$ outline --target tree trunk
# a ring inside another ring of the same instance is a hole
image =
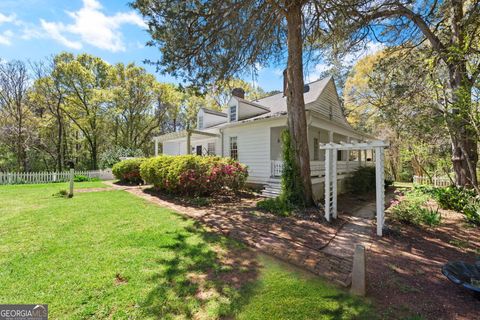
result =
[[[58,129],[57,130],[57,140],[58,138],[57,145],[57,170],[61,172],[62,170],[63,172],[64,156],[64,143],[63,139],[64,137],[63,126],[63,122],[60,113],[60,111],[57,107],[57,115],[56,113]]]
[[[477,142],[478,138],[475,130],[468,120],[468,113],[472,105],[471,96],[471,87],[463,76],[462,66],[458,64],[450,68],[450,88],[452,92],[452,112],[451,119],[447,125],[449,125],[452,147],[452,162],[455,175],[455,185],[463,187],[478,187],[476,171],[478,159],[478,146]]]
[[[95,139],[91,145],[91,162],[92,160],[91,170],[97,170],[98,168],[98,149],[96,139]]]
[[[295,164],[299,170],[299,174],[300,184],[303,188],[305,206],[310,206],[314,204],[312,190],[310,166],[310,159],[308,146],[307,127],[304,98],[303,63],[303,44],[301,28],[302,28],[302,16],[301,5],[293,4],[289,8],[286,16],[288,32],[288,36],[287,40],[288,46],[287,83],[286,93],[287,99],[288,121],[288,126],[291,137],[291,146],[294,153]]]

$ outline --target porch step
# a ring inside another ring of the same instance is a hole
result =
[[[263,197],[272,198],[278,197],[281,193],[281,181],[278,179],[271,179],[262,191],[262,194],[261,194]]]

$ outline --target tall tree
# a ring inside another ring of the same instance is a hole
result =
[[[112,84],[110,109],[114,127],[115,144],[124,148],[139,149],[151,140],[153,132],[159,129],[167,110],[161,107],[161,102],[159,98],[161,94],[159,85],[154,76],[146,72],[146,70],[133,64],[117,64],[112,69]]]
[[[30,133],[28,129],[31,113],[27,103],[27,92],[29,88],[29,77],[27,68],[24,62],[18,61],[0,62],[0,116],[2,119],[2,137],[5,143],[10,146],[10,150],[15,154],[17,163],[16,169],[25,171],[28,170],[27,153],[27,140]]]
[[[161,132],[173,132],[177,131],[180,126],[181,128],[181,114],[182,104],[184,99],[184,95],[181,89],[177,86],[173,84],[169,83],[160,83],[159,88],[159,93],[158,100],[159,104],[163,110],[165,110],[167,116],[161,127]]]
[[[445,174],[443,162],[445,153],[445,146],[448,146],[448,131],[443,120],[444,106],[442,97],[446,94],[436,78],[435,71],[431,68],[428,53],[418,47],[413,54],[409,54],[409,50],[397,50],[391,53],[381,51],[358,61],[346,82],[344,93],[345,108],[348,114],[349,121],[358,129],[389,140],[392,146],[387,150],[387,160],[389,171],[394,178],[399,178],[402,168],[419,175],[431,176],[433,172]]]
[[[477,186],[476,168],[478,159],[478,150],[477,142],[479,137],[470,120],[472,105],[472,92],[480,74],[480,2],[465,0],[431,1],[409,1],[395,0],[384,2],[372,1],[366,1],[360,6],[351,6],[351,2],[336,1],[337,11],[343,15],[336,20],[343,24],[348,24],[359,27],[353,33],[351,39],[365,38],[365,34],[372,33],[378,40],[397,45],[401,44],[405,47],[415,47],[424,43],[428,43],[434,66],[445,69],[445,82],[448,86],[449,92],[444,115],[444,120],[449,132],[452,148],[452,161],[454,170],[456,174],[456,184],[460,186]]]
[[[304,89],[303,62],[305,53],[317,49],[319,45],[317,40],[328,32],[329,26],[324,18],[329,16],[322,2],[310,0],[275,0],[261,1],[251,0],[241,1],[231,0],[189,1],[135,0],[132,5],[146,18],[152,38],[149,44],[160,48],[161,58],[156,64],[161,70],[178,76],[182,76],[195,83],[203,85],[219,80],[227,80],[250,69],[253,64],[267,65],[273,62],[286,62],[286,84],[285,93],[287,97],[288,123],[297,174],[304,197],[304,204],[309,205],[313,204],[305,108],[303,93]]]
[[[56,170],[62,171],[64,167],[67,153],[67,143],[66,128],[68,124],[63,110],[65,101],[65,94],[59,79],[55,77],[53,72],[56,67],[57,59],[53,58],[48,59],[34,64],[33,68],[35,79],[29,96],[32,107],[40,118],[41,125],[45,127],[49,127],[49,122],[53,122],[53,134],[46,133],[44,139],[41,138],[41,145],[43,145],[43,150],[50,154],[54,158]],[[50,151],[49,146],[54,143],[54,150]],[[50,121],[50,116],[53,121]]]
[[[111,88],[110,73],[110,67],[106,62],[99,58],[86,54],[81,54],[75,57],[73,54],[63,53],[56,57],[57,63],[53,72],[55,78],[59,79],[62,90],[65,92],[65,103],[62,109],[66,116],[71,120],[81,133],[87,144],[90,156],[90,168],[94,170],[98,168],[98,161],[99,147],[104,137],[102,133],[105,129],[105,125],[104,121],[106,112],[108,106],[109,92]]]

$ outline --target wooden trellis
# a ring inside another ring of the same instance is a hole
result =
[[[377,235],[382,236],[382,232],[384,223],[385,192],[384,191],[384,149],[388,146],[388,142],[378,140],[368,142],[332,143],[320,144],[320,149],[325,150],[325,217],[329,222],[332,217],[337,219],[337,159],[336,157],[337,151],[374,150],[375,155],[376,189],[376,208],[377,230]]]

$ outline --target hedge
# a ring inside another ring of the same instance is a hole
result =
[[[123,182],[127,183],[138,184],[142,183],[142,179],[140,175],[140,165],[147,159],[143,158],[137,158],[133,159],[129,159],[121,161],[115,164],[112,168],[112,172],[116,178]]]
[[[140,174],[142,178],[146,183],[153,184],[156,189],[175,194],[197,196],[206,196],[214,194],[226,189],[234,191],[243,188],[248,174],[247,168],[238,162],[229,158],[223,158],[211,156],[204,157],[193,155],[182,155],[178,156],[163,155],[145,160],[140,167]]]

